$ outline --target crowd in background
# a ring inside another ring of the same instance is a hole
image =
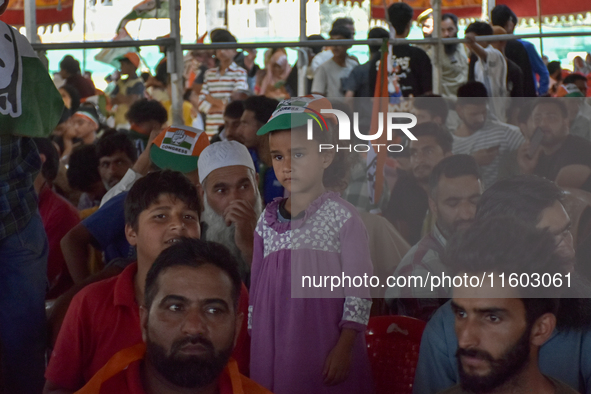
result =
[[[0,256],[9,260],[8,240],[15,234],[39,256],[47,255],[46,267],[14,276],[13,287],[0,293],[20,294],[30,278],[47,289],[19,299],[25,312],[19,318],[0,312],[1,381],[7,393],[97,392],[131,392],[138,379],[147,391],[203,387],[247,393],[372,393],[372,377],[363,334],[370,316],[399,314],[427,321],[415,377],[414,393],[483,393],[505,387],[536,387],[538,392],[591,393],[591,307],[587,282],[591,277],[591,109],[590,102],[591,55],[575,58],[573,73],[561,69],[559,62],[541,58],[532,44],[524,40],[478,41],[476,37],[513,33],[519,21],[509,7],[500,4],[491,11],[491,23],[476,21],[465,27],[466,44],[445,44],[440,62],[441,93],[433,94],[435,46],[399,44],[390,49],[392,71],[387,80],[389,98],[416,116],[415,139],[396,136],[404,151],[388,154],[380,199],[371,198],[366,155],[343,151],[316,153],[318,144],[336,144],[337,117],[326,115],[326,127],[314,125],[314,140],[305,140],[300,114],[318,114],[322,108],[370,114],[381,58],[380,45],[370,46],[370,58],[364,65],[331,40],[352,39],[356,29],[351,18],[335,19],[328,36],[308,36],[327,45],[305,49],[305,67],[290,65],[284,48],[267,49],[263,69],[255,63],[256,50],[198,50],[187,54],[184,78],[183,125],[172,124],[171,77],[164,56],[154,74],[137,74],[141,59],[135,51],[124,54],[105,91],[98,91],[71,55],[60,61],[60,93],[65,107],[50,137],[0,139],[0,186],[7,199],[0,198]],[[529,300],[522,294],[488,304],[472,295],[453,295],[443,287],[432,293],[420,288],[387,287],[378,292],[345,292],[342,298],[292,298],[290,265],[297,261],[313,273],[336,267],[379,277],[413,275],[424,277],[449,272],[476,274],[520,266],[574,275],[576,284],[563,300]],[[407,38],[413,25],[413,9],[401,1],[388,8],[394,38]],[[441,16],[441,37],[458,37],[458,18],[449,12]],[[416,20],[427,39],[433,34],[433,10],[427,10]],[[226,28],[210,31],[211,43],[237,43]],[[198,308],[206,324],[174,320]],[[16,188],[2,172],[8,167],[12,174],[31,174]],[[298,97],[298,72],[306,72],[306,97]],[[370,30],[367,38],[391,38],[390,31],[377,27]],[[47,301],[47,331],[43,312],[27,306],[41,300]],[[368,135],[371,117],[360,117],[361,132]],[[39,211],[41,222],[33,229],[28,222]],[[150,379],[137,364],[163,379]],[[133,348],[113,362],[112,356]]]

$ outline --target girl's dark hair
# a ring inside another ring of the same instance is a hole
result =
[[[161,195],[168,194],[184,202],[191,209],[199,213],[201,212],[201,203],[196,186],[186,177],[180,172],[169,170],[163,170],[150,173],[136,182],[131,189],[126,197],[124,205],[125,217],[125,223],[129,225],[136,231],[140,214],[158,200]]]

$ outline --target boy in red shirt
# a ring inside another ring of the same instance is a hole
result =
[[[120,275],[87,286],[74,297],[64,320],[45,375],[47,381],[43,393],[72,393],[79,389],[118,351],[142,342],[138,300],[143,300],[146,274],[161,251],[176,243],[182,237],[199,238],[201,232],[199,222],[201,203],[197,189],[185,176],[178,172],[166,170],[151,173],[134,184],[125,201],[126,236],[129,243],[137,248],[137,263],[131,264]],[[248,301],[243,286],[240,305]]]

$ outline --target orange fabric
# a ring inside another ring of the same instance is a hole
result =
[[[115,354],[86,384],[82,389],[78,390],[75,394],[98,394],[103,383],[125,369],[130,364],[135,361],[142,359],[146,351],[146,347],[144,343],[140,343],[133,346],[122,350]]]
[[[75,394],[99,394],[103,383],[125,370],[129,365],[144,358],[146,347],[144,343],[141,343],[117,352],[93,377],[83,388],[75,392]],[[234,359],[230,359],[223,373],[230,379],[232,394],[272,394],[271,392],[250,379],[240,374],[237,363]]]
[[[389,98],[388,85],[388,75],[387,64],[388,51],[387,44],[382,44],[382,53],[374,93],[374,102],[372,112],[372,118],[370,130],[374,133],[378,130],[379,114],[382,113],[383,119],[383,125],[387,124],[386,120],[388,109]],[[384,174],[384,167],[387,157],[387,149],[381,149],[377,152],[377,161],[375,179],[375,187],[374,202],[380,201],[383,186]],[[382,146],[388,145],[387,133],[383,132],[381,136],[377,139],[376,144],[383,144]]]

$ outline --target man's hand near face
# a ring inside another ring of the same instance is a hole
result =
[[[254,238],[254,233],[258,218],[252,205],[245,200],[234,200],[227,206],[222,215],[227,226],[230,226],[233,222],[235,225],[235,240],[236,246],[240,249],[243,258],[248,265],[251,266]]]
[[[538,147],[537,151],[533,154],[533,158],[529,156],[530,142],[526,142],[520,146],[517,152],[517,160],[520,170],[521,174],[527,174],[525,175],[533,174],[538,162],[540,155],[542,151],[541,147]]]

